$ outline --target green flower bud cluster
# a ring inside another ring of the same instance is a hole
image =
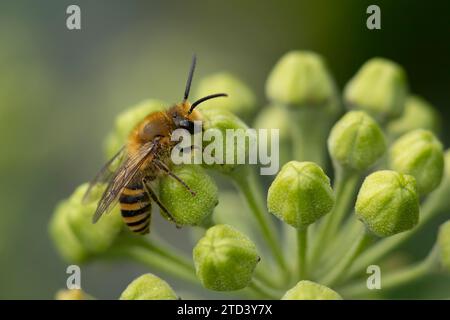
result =
[[[198,225],[211,214],[218,203],[218,190],[216,184],[200,165],[181,165],[173,167],[172,172],[174,174],[184,181],[195,194],[195,196],[183,185],[178,181],[169,176],[161,177],[160,184],[160,199],[175,218],[176,223],[180,226],[188,225],[193,226]]]
[[[383,170],[375,172],[367,177],[362,185],[358,195],[355,207],[357,217],[362,220],[368,229],[376,235],[381,237],[385,237],[409,230],[417,225],[419,218],[419,199],[417,193],[416,183],[414,177],[409,175],[404,175],[394,171]]]
[[[289,300],[338,300],[344,298],[367,298],[367,286],[360,283],[364,269],[373,264],[379,265],[382,258],[413,236],[426,223],[439,213],[450,209],[450,151],[443,152],[443,145],[435,135],[439,130],[439,118],[433,106],[418,96],[410,95],[405,72],[399,64],[382,58],[374,58],[365,63],[345,87],[342,100],[350,110],[341,115],[339,92],[323,58],[316,53],[304,51],[292,51],[281,57],[270,73],[266,83],[267,107],[257,114],[253,123],[256,128],[280,129],[280,156],[284,164],[275,177],[266,177],[262,184],[248,165],[226,163],[226,154],[221,154],[224,164],[169,165],[170,169],[185,185],[168,175],[158,179],[158,198],[173,216],[177,225],[191,227],[192,257],[187,257],[151,234],[148,239],[122,232],[123,224],[118,207],[103,216],[96,225],[90,222],[105,186],[96,187],[90,200],[85,204],[81,201],[88,185],[81,185],[70,197],[59,204],[50,222],[50,234],[59,252],[67,261],[80,263],[99,257],[119,255],[143,263],[151,268],[151,273],[145,274],[132,281],[119,298],[124,300],[180,299],[167,282],[153,274],[168,274],[206,289],[235,295],[240,298],[267,298]],[[203,133],[224,137],[222,148],[226,152],[231,143],[234,147],[235,161],[238,153],[248,154],[237,141],[249,139],[246,124],[240,117],[247,119],[256,112],[256,97],[246,84],[226,71],[206,77],[198,84],[195,96],[199,98],[215,92],[226,92],[230,98],[209,100],[197,108],[203,120]],[[391,288],[437,271],[437,265],[450,272],[450,226],[447,222],[440,227],[435,246],[424,260],[400,270],[383,270],[382,294]],[[148,114],[166,108],[165,104],[156,100],[148,100],[118,115],[114,128],[106,140],[107,154],[111,156],[124,144],[131,129]],[[221,179],[218,186],[207,170],[217,170],[233,183],[237,190],[228,189],[229,184]],[[61,292],[56,296],[60,299],[84,299],[81,291]],[[239,130],[233,141],[226,141],[228,129]],[[211,140],[204,142],[203,149],[210,147]],[[329,166],[326,149],[334,167]]]
[[[69,262],[76,263],[80,263],[97,256],[103,253],[112,246],[114,241],[121,231],[123,224],[118,208],[114,209],[110,213],[105,215],[96,225],[92,224],[92,217],[96,209],[98,201],[103,192],[104,188],[96,186],[92,193],[92,196],[86,204],[83,203],[83,198],[88,186],[86,183],[77,188],[73,194],[68,199],[63,201],[58,205],[50,222],[50,234],[60,254]]]
[[[122,293],[119,300],[174,300],[178,299],[178,297],[168,283],[163,280],[152,274],[144,274],[131,282],[127,287]]]
[[[297,106],[321,106],[329,104],[336,97],[336,89],[333,81],[322,58],[315,53],[302,51],[293,51],[284,55],[277,63],[271,72],[267,80],[266,88],[267,96],[271,101],[282,105]]]
[[[429,130],[437,134],[439,134],[441,130],[441,119],[439,114],[432,105],[419,96],[409,96],[405,103],[405,108],[402,116],[389,122],[387,126],[387,131],[391,137],[396,138],[410,131],[417,129],[424,129]]]
[[[332,129],[328,141],[328,149],[333,160],[341,166],[347,168],[358,171],[366,170],[375,163],[384,153],[386,149],[386,144],[383,132],[376,122],[367,114],[361,111],[350,111],[339,120]]]
[[[226,153],[229,148],[227,148],[227,144],[233,144],[234,148],[233,149],[234,153],[233,156],[236,160],[238,154],[244,154],[247,159],[248,150],[243,150],[241,149],[247,147],[237,143],[241,139],[246,139],[246,130],[248,127],[241,119],[229,111],[222,109],[207,109],[202,111],[203,119],[203,128],[205,132],[209,132],[213,137],[215,135],[223,137],[222,143],[222,150],[224,151],[222,155],[213,154],[216,158],[221,156],[221,160],[212,164],[204,164],[208,168],[213,169],[226,174],[229,174],[242,165],[235,162],[231,163],[226,163],[227,154]],[[227,141],[227,130],[234,130],[235,136],[233,141]],[[204,147],[208,149],[209,141],[204,141]],[[205,149],[206,153],[210,151]]]
[[[84,292],[83,290],[79,289],[64,289],[58,291],[55,296],[55,300],[93,300],[93,297],[92,297]]]
[[[285,164],[273,182],[268,191],[267,203],[269,211],[286,223],[298,229],[304,228],[313,223],[329,212],[332,208],[334,204],[334,195],[330,185],[330,180],[319,166],[311,162],[300,162],[292,161]]]
[[[436,138],[432,132],[421,129],[417,129],[402,136],[394,143],[390,149],[389,159],[391,168],[405,174],[409,174],[415,177],[417,184],[418,192],[422,195],[427,194],[435,189],[440,183],[443,175],[444,165],[444,161],[443,148],[441,142]]]
[[[304,280],[299,282],[291,289],[286,292],[282,298],[282,300],[342,300],[342,297],[337,293],[331,289],[325,286],[315,283],[311,281]]]
[[[406,99],[408,95],[408,86],[405,72],[401,66],[391,61],[380,58],[374,58],[365,63],[354,77],[347,84],[344,91],[344,99],[348,107],[363,110],[374,116],[378,120],[383,121],[400,116],[404,109]]]
[[[214,109],[219,109],[226,110],[244,118],[248,118],[256,110],[256,98],[248,86],[232,74],[226,72],[222,72],[205,77],[200,81],[195,94],[196,99],[199,99],[212,93],[217,92],[225,92],[229,95],[227,99],[213,99],[199,106],[199,110]]]
[[[216,225],[208,230],[203,238],[198,242],[193,251],[193,257],[198,278],[204,287],[212,290],[221,291],[229,291],[243,289],[250,283],[255,268],[260,259],[254,243],[245,235],[228,225]]]

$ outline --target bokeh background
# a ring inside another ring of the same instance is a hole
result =
[[[365,60],[374,56],[382,56],[395,60],[407,69],[412,91],[425,97],[441,111],[444,125],[442,138],[449,147],[450,83],[450,1],[365,1],[359,0],[331,1],[268,1],[250,0],[204,1],[84,0],[2,1],[0,5],[0,299],[50,299],[66,282],[66,264],[60,259],[48,237],[47,224],[57,202],[70,194],[77,185],[90,179],[104,161],[102,143],[117,113],[146,98],[159,98],[171,103],[180,100],[190,59],[194,51],[199,56],[197,79],[210,73],[225,70],[232,72],[245,81],[256,93],[260,107],[265,105],[264,83],[270,69],[281,55],[291,49],[309,49],[324,55],[341,89]],[[100,298],[116,298],[132,279],[147,270],[130,263],[108,264],[99,262],[82,268],[82,285],[85,290]],[[446,293],[450,297],[450,281],[428,281],[395,293],[391,297],[439,297]],[[434,240],[437,221],[404,251],[413,258],[423,256]],[[82,12],[82,31],[66,30],[66,7],[71,4],[79,4]],[[370,31],[366,28],[366,9],[369,4],[379,4],[382,11],[382,30]]]

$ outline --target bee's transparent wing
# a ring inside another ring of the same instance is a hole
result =
[[[95,186],[101,183],[105,183],[108,184],[111,180],[117,168],[119,168],[125,159],[126,150],[124,145],[101,169],[96,175],[90,182],[87,190],[84,195],[82,200],[84,204],[88,203],[91,199],[92,192]]]
[[[114,206],[112,206],[118,198],[123,188],[128,185],[137,174],[139,174],[139,169],[145,160],[151,160],[153,156],[153,152],[155,144],[152,142],[148,142],[140,147],[138,151],[131,156],[127,156],[123,163],[120,166],[114,173],[99,202],[95,213],[93,217],[94,224],[100,218],[102,214],[109,211]]]

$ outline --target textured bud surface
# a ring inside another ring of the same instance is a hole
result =
[[[314,222],[330,211],[334,204],[334,196],[330,184],[330,180],[319,166],[311,162],[303,162],[291,161],[284,165],[273,182],[269,189],[267,201],[269,211],[288,224],[296,228],[303,228]]]
[[[364,110],[377,118],[383,120],[389,118],[398,117],[403,111],[408,92],[406,75],[402,67],[395,63],[389,60],[380,58],[373,58],[364,64],[354,77],[349,81],[344,90],[344,99],[347,105],[351,108],[356,108]]]
[[[256,99],[253,93],[248,86],[245,85],[240,79],[226,72],[211,75],[204,78],[200,81],[198,88],[196,91],[196,99],[215,93],[223,92],[228,94],[227,99],[213,99],[204,103],[200,106],[200,110],[212,109],[217,108],[226,110],[240,116],[248,116],[255,110],[256,104]]]
[[[282,300],[342,300],[342,297],[338,293],[327,287],[307,280],[305,280],[297,283],[292,289],[288,290],[282,298]]]
[[[266,92],[269,99],[273,102],[288,105],[306,105],[310,106],[323,105],[329,103],[335,96],[335,88],[334,83],[325,64],[320,56],[312,52],[304,51],[291,51],[284,55],[277,63],[269,75],[266,85]]]
[[[412,229],[418,223],[419,217],[419,199],[416,190],[416,185],[414,177],[395,172],[395,171],[384,170],[378,171],[368,176],[364,181],[358,195],[355,208],[357,217],[365,224],[368,229],[376,235],[382,237],[391,236],[398,233]]]
[[[442,179],[444,167],[444,158],[442,145],[432,132],[421,129],[417,129],[402,136],[394,143],[390,149],[389,158],[390,168],[397,171],[405,174],[409,174],[415,177],[419,194],[424,195],[434,190],[440,183]]]
[[[415,129],[424,129],[429,130],[435,133],[439,133],[441,130],[441,121],[440,116],[433,106],[422,98],[417,96],[411,96],[406,100],[405,109],[401,117],[392,121],[388,124],[387,129],[390,135],[397,137]]]
[[[208,230],[203,238],[199,240],[193,251],[193,257],[197,274],[198,277],[205,288],[218,291],[227,291],[238,290],[246,287],[250,282],[252,278],[253,272],[260,258],[256,250],[254,243],[245,235],[228,225],[216,225]]]
[[[206,167],[225,173],[230,173],[240,165],[235,161],[232,163],[225,163],[227,152],[231,152],[227,147],[227,142],[226,135],[227,129],[232,129],[235,135],[234,142],[228,142],[234,144],[234,158],[237,159],[237,153],[245,154],[247,159],[248,150],[242,150],[242,146],[237,143],[239,138],[245,139],[245,130],[249,128],[241,119],[232,113],[221,109],[209,109],[201,111],[204,118],[203,127],[205,136],[208,133],[205,131],[213,131],[209,133],[223,137],[222,151],[223,149],[221,164],[219,160],[212,164],[205,164]],[[204,141],[204,148],[207,148],[211,141]],[[210,152],[205,149],[205,152]]]
[[[88,186],[87,184],[83,184],[75,190],[68,200],[64,201],[57,207],[50,223],[50,232],[52,239],[60,253],[68,262],[82,262],[90,256],[101,253],[110,247],[122,228],[123,224],[118,207],[114,208],[109,214],[104,214],[100,220],[95,224],[92,223],[92,218],[96,209],[98,201],[103,193],[104,187],[96,186],[88,203],[84,204],[82,200]]]
[[[364,112],[360,111],[351,111],[342,117],[333,127],[328,140],[328,149],[333,160],[344,167],[356,170],[365,170],[376,162],[384,153],[386,149],[386,142],[382,131],[376,122]]]
[[[178,225],[199,225],[205,218],[211,214],[218,201],[218,190],[216,184],[200,165],[179,165],[172,168],[172,172],[184,181],[196,194],[193,196],[180,182],[169,176],[161,177],[160,186],[160,200],[173,215]]]
[[[120,300],[174,300],[179,299],[167,282],[152,274],[144,274],[136,279],[130,283],[120,296]]]
[[[56,300],[92,300],[93,298],[82,291],[84,290],[78,289],[64,289],[58,291],[55,297]]]

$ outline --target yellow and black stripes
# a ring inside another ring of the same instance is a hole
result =
[[[151,202],[141,182],[136,182],[129,185],[123,189],[119,199],[123,221],[126,223],[130,230],[136,233],[145,234],[149,232],[151,213]]]

